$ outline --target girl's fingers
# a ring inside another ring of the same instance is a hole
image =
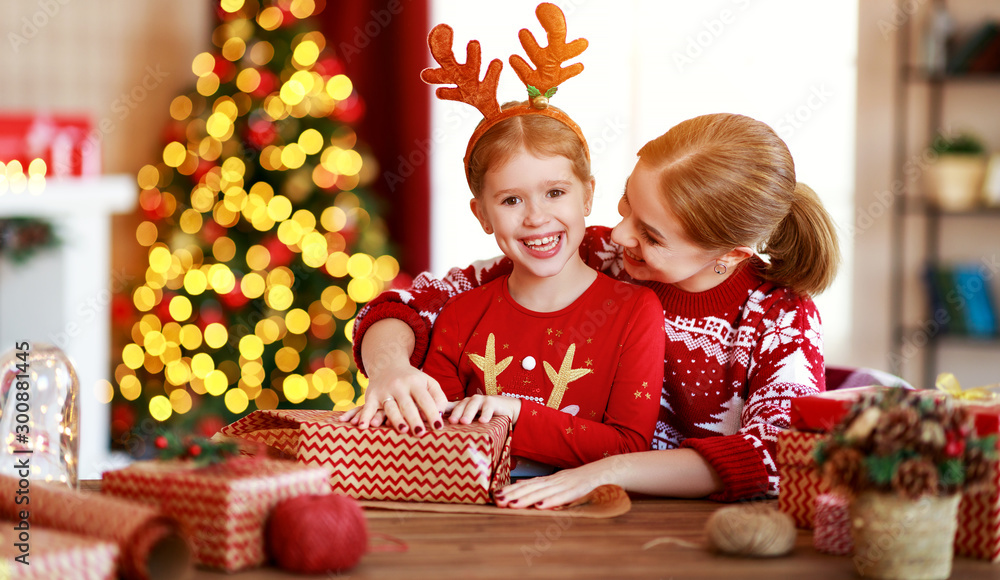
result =
[[[481,395],[475,395],[469,399],[467,404],[462,414],[461,421],[464,424],[470,424],[475,418],[481,409],[483,401]]]
[[[448,419],[449,423],[453,424],[457,424],[461,418],[468,401],[466,398],[453,404]]]
[[[351,421],[360,411],[362,407],[355,407],[343,413],[339,418],[339,421],[345,422]]]

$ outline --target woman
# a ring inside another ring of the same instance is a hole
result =
[[[765,124],[741,115],[715,114],[684,121],[642,148],[619,205],[622,221],[613,229],[590,227],[580,251],[588,265],[622,280],[632,280],[655,291],[663,307],[666,338],[664,383],[652,451],[618,456],[507,487],[498,498],[499,505],[551,507],[572,500],[602,483],[618,483],[631,491],[677,497],[704,497],[724,501],[778,495],[778,475],[774,461],[776,432],[788,427],[788,399],[824,390],[822,342],[819,314],[810,296],[830,286],[840,258],[833,223],[813,190],[796,182],[793,161],[785,143]],[[447,404],[438,384],[418,370],[436,314],[451,296],[491,280],[510,268],[501,259],[452,270],[443,281],[421,275],[409,291],[386,292],[360,313],[355,326],[355,357],[370,379],[365,405],[345,417],[357,424],[421,425],[424,419],[437,428]]]

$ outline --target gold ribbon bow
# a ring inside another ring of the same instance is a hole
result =
[[[1000,392],[996,391],[1000,384],[989,385],[967,389],[962,389],[956,377],[951,373],[940,373],[936,380],[936,389],[944,392],[957,399],[968,401],[990,401],[1000,399]]]

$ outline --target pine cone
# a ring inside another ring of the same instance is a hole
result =
[[[941,423],[946,432],[951,431],[958,433],[962,433],[963,437],[968,434],[970,422],[970,416],[967,410],[963,407],[952,404],[947,409],[943,416]]]
[[[831,487],[853,493],[861,491],[867,486],[867,475],[863,461],[863,455],[855,449],[849,448],[839,448],[831,453],[828,460],[823,467],[824,478],[828,481]]]
[[[936,495],[939,490],[938,472],[934,464],[924,459],[909,459],[900,464],[892,480],[894,490],[911,499],[916,499],[924,495]]]
[[[980,486],[988,481],[992,473],[991,462],[987,460],[982,451],[977,448],[971,448],[967,450],[966,461],[965,486],[970,487]]]
[[[910,446],[919,440],[921,430],[919,414],[913,407],[896,407],[884,413],[875,429],[873,436],[874,452],[883,456],[887,456]]]
[[[932,458],[936,461],[941,461],[944,457],[944,448],[947,441],[944,429],[940,423],[932,420],[926,420],[919,426],[918,445],[918,450],[921,454]]]

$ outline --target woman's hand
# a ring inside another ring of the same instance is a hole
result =
[[[575,468],[563,470],[548,476],[523,480],[505,487],[494,496],[499,507],[507,507],[516,509],[534,507],[541,509],[552,508],[568,504],[584,496],[601,485],[618,483],[615,479],[615,474],[621,470],[621,466],[616,464],[616,459],[620,463],[622,456],[613,456]]]
[[[342,414],[341,419],[363,428],[382,425],[385,421],[401,432],[411,431],[418,436],[425,431],[424,420],[435,429],[443,428],[442,413],[447,404],[447,399],[437,381],[410,365],[409,358],[413,351],[414,337],[412,329],[401,321],[394,319],[384,319],[373,324],[363,336],[362,357],[370,381],[365,394],[365,404]]]
[[[363,406],[350,410],[340,417],[342,421],[349,421],[363,429],[369,426],[380,426],[384,422],[401,432],[411,431],[416,435],[420,435],[425,431],[424,422],[436,429],[443,427],[442,412],[448,403],[446,398],[437,381],[407,363],[403,366],[381,369],[377,377],[372,377],[365,393],[365,402]]]
[[[452,411],[448,421],[453,424],[471,424],[478,414],[480,423],[488,423],[494,415],[511,417],[511,425],[516,424],[521,406],[521,401],[517,398],[502,396],[474,395],[454,403],[449,403],[446,409]]]

